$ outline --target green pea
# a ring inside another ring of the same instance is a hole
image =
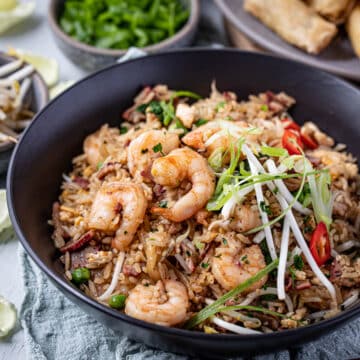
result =
[[[124,308],[125,305],[126,295],[120,294],[111,296],[109,302],[109,306],[116,309],[120,309]]]
[[[82,268],[78,268],[72,271],[72,282],[76,284],[77,285],[79,285],[83,283],[88,281],[90,278],[90,271],[89,269],[85,267],[80,267]]]

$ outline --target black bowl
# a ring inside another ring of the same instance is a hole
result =
[[[359,155],[360,121],[359,113],[360,92],[349,84],[323,72],[292,61],[268,56],[231,50],[211,50],[204,49],[158,54],[115,65],[96,73],[81,81],[54,100],[40,113],[26,131],[14,152],[7,181],[10,215],[16,231],[24,247],[36,263],[55,285],[70,299],[91,315],[108,326],[121,331],[129,337],[152,346],[175,352],[212,357],[222,357],[277,350],[299,345],[317,338],[336,329],[360,313],[360,306],[354,307],[333,318],[308,327],[261,335],[211,335],[155,325],[134,319],[102,305],[91,299],[64,279],[57,254],[50,238],[51,230],[46,221],[51,217],[51,205],[59,194],[62,173],[70,170],[72,157],[81,153],[83,138],[106,122],[116,126],[120,124],[122,111],[132,104],[132,100],[143,85],[163,83],[175,89],[188,89],[204,95],[208,94],[211,81],[216,78],[218,88],[236,91],[240,99],[265,90],[284,91],[296,98],[297,103],[292,112],[297,121],[301,123],[311,119],[338,141],[348,144],[352,154]]]

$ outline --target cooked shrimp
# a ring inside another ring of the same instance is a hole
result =
[[[227,150],[233,142],[233,145],[239,137],[246,131],[247,127],[246,123],[240,121],[236,122],[221,120],[209,122],[190,132],[182,138],[183,143],[195,149],[205,151],[205,156],[210,156],[213,151],[220,148]]]
[[[147,286],[140,284],[130,291],[129,295],[126,301],[125,312],[128,315],[138,319],[164,326],[173,326],[178,324],[184,322],[186,318],[186,314],[189,303],[187,291],[184,285],[178,281],[172,280],[166,280],[162,282],[158,281],[155,285],[149,285]]]
[[[179,103],[176,109],[176,117],[178,117],[184,125],[185,127],[190,128],[195,120],[195,112],[194,107],[184,103]]]
[[[151,209],[153,213],[161,215],[170,220],[176,222],[180,222],[189,218],[203,208],[214,192],[215,182],[215,178],[214,174],[203,157],[194,151],[188,148],[180,148],[172,151],[169,155],[155,160],[152,166],[151,173],[156,183],[165,186],[175,187],[179,185],[181,181],[187,179],[192,183],[192,187],[190,191],[176,202],[172,208],[161,208],[155,207]]]
[[[105,159],[109,154],[100,135],[101,129],[96,132],[87,136],[85,140],[84,139],[83,148],[85,155],[86,153],[87,160],[90,165],[94,167],[97,167],[99,163],[103,162]]]
[[[180,144],[178,134],[168,132],[163,130],[149,130],[140,135],[136,139],[132,140],[128,148],[128,164],[129,170],[134,178],[138,177],[142,180],[148,180],[142,174],[147,173],[151,166],[154,159],[162,155],[160,152],[154,152],[154,147],[161,143],[162,153],[167,154],[174,149],[178,148]]]
[[[98,191],[94,200],[89,217],[88,225],[90,229],[100,230],[106,232],[116,232],[112,242],[112,247],[121,250],[125,250],[132,241],[138,227],[143,221],[147,205],[147,201],[141,186],[129,183],[113,182],[103,184]],[[120,221],[120,213],[122,209],[122,221]]]
[[[212,260],[212,272],[216,280],[225,290],[231,290],[248,279],[253,276],[266,266],[265,260],[260,248],[258,245],[253,245],[242,249],[234,247],[221,247],[216,250],[216,255]],[[262,287],[267,282],[267,275],[246,290],[246,294]]]
[[[257,206],[254,208],[248,205],[237,205],[232,215],[232,219],[229,226],[233,230],[239,232],[245,232],[261,225],[262,224],[259,212]]]

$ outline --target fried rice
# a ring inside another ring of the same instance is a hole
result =
[[[358,302],[360,281],[359,234],[360,223],[359,176],[356,159],[311,121],[299,126],[288,112],[296,100],[282,92],[277,94],[268,91],[241,101],[230,91],[219,92],[212,83],[210,98],[201,98],[192,92],[169,90],[166,85],[147,86],[135,97],[133,106],[124,112],[118,127],[103,126],[84,140],[84,152],[73,159],[73,170],[64,176],[59,199],[54,203],[51,224],[54,230],[52,238],[64,265],[64,276],[93,299],[143,320],[167,326],[183,327],[209,333],[263,333],[304,326],[335,315]],[[167,138],[143,147],[137,154],[133,148],[155,130],[159,136],[173,134],[173,144],[167,148]],[[174,216],[181,200],[192,192],[197,192],[187,206]],[[158,176],[155,168],[160,166],[160,160],[169,167],[166,181]],[[195,159],[202,165],[200,176],[192,174],[194,163]],[[126,192],[134,187],[141,190],[141,197],[132,197]],[[118,235],[127,223],[133,229]],[[185,155],[192,157],[190,162],[185,162]]]

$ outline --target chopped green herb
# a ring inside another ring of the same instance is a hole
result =
[[[142,104],[137,107],[136,110],[137,111],[142,113],[145,114],[146,110],[147,106],[148,108],[148,103],[144,103],[146,104]]]
[[[207,123],[209,121],[204,119],[200,119],[198,120],[194,123],[196,127],[199,127]]]
[[[301,256],[299,255],[295,255],[294,258],[294,265],[297,270],[302,270],[304,266],[304,262]]]
[[[128,132],[128,128],[124,126],[121,126],[119,130],[120,132],[120,134],[126,134]]]
[[[97,165],[97,170],[101,170],[99,169],[103,166],[103,162],[99,162]]]
[[[311,193],[309,183],[305,183],[302,191],[298,199],[303,205],[304,207],[308,207],[311,203]]]
[[[159,203],[159,207],[162,208],[167,208],[168,204],[169,203],[165,200],[161,200]]]
[[[263,111],[268,111],[268,106],[266,104],[262,104],[264,105],[261,105],[260,109]]]
[[[161,155],[165,156],[165,155],[162,150],[162,145],[163,144],[159,143],[157,144],[153,147],[153,151],[156,153],[160,152],[161,154]]]
[[[261,201],[260,204],[260,208],[261,210],[269,215],[272,215],[272,212],[270,206],[265,203],[265,201]]]
[[[195,246],[198,250],[203,250],[205,246],[204,243],[198,242],[197,243],[196,241]]]
[[[225,120],[229,121],[233,121],[234,119],[230,116],[226,116]]]
[[[218,111],[223,108],[224,108],[224,107],[226,103],[225,101],[220,101],[222,102],[219,102],[216,106],[215,110]]]
[[[273,191],[273,192],[275,195],[279,193],[279,191],[278,187],[275,187]]]
[[[152,1],[146,0],[106,0],[101,1],[97,0],[70,0],[64,2],[63,10],[60,15],[59,22],[62,29],[66,34],[83,43],[100,48],[115,49],[127,49],[132,46],[139,47],[145,47],[162,41],[172,36],[187,22],[189,15],[189,11],[180,0],[156,0]]]
[[[201,263],[201,267],[205,269],[209,267],[209,263]]]
[[[296,271],[293,267],[289,267],[289,272],[292,279],[292,280],[293,288],[296,280]]]
[[[225,246],[226,244],[227,246],[228,242],[226,238],[222,238],[222,241]]]
[[[150,112],[151,112],[156,115],[162,120],[163,116],[163,109],[160,103],[161,102],[155,101],[151,101],[148,105]]]
[[[265,259],[266,264],[270,264],[272,260],[266,241],[267,240],[263,240],[260,244],[260,247]]]

